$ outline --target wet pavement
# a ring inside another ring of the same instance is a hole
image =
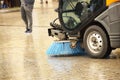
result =
[[[57,2],[53,2],[50,0],[48,1],[51,1],[47,4],[39,4],[39,1],[36,1],[36,4],[33,13],[34,18],[33,19],[34,22],[33,27],[33,32],[32,34],[28,34],[24,33],[25,29],[25,26],[20,16],[20,12],[18,11],[4,13],[4,9],[0,14],[0,80],[120,80],[120,60],[119,58],[111,59],[113,58],[105,59],[94,59],[90,58],[87,56],[74,56],[54,57],[50,57],[46,55],[46,51],[52,42],[53,42],[54,38],[48,37],[47,30],[50,27],[49,24],[53,19],[57,17],[57,13],[53,11],[56,7],[57,9]],[[113,51],[113,53],[119,56],[120,55],[120,51],[118,48],[117,50]]]

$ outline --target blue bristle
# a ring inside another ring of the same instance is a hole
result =
[[[63,42],[59,41],[54,41],[48,49],[46,53],[47,55],[52,56],[66,55],[81,55],[85,54],[84,50],[80,47],[80,42],[77,43],[76,48],[71,48],[70,46],[70,42],[68,41],[61,41]]]

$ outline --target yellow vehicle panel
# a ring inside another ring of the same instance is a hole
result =
[[[120,1],[120,0],[106,0],[106,5],[108,6],[113,3],[116,2]]]

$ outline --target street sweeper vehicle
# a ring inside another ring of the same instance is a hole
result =
[[[71,50],[72,48],[76,50],[75,48],[79,48],[77,47],[80,46],[79,50],[80,49],[84,51],[85,49],[85,53],[87,53],[90,57],[95,58],[104,58],[108,57],[113,49],[120,48],[120,0],[59,0],[59,6],[57,10],[56,10],[58,13],[58,18],[56,19],[51,23],[49,24],[53,27],[48,29],[49,36],[56,36],[59,40],[61,43],[63,40],[64,44],[66,44],[68,40],[69,42],[70,40],[70,46]],[[60,23],[61,24],[56,23],[57,19],[59,19]],[[56,50],[56,47],[60,45],[58,44],[59,45],[55,45],[54,50]],[[49,53],[50,49],[48,52],[49,55],[50,54],[52,53]],[[68,46],[65,45],[64,47],[64,48]],[[58,52],[63,51],[61,50],[57,52],[60,53]],[[57,53],[53,54],[54,55],[58,54]]]

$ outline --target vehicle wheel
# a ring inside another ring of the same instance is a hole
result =
[[[108,36],[105,32],[100,26],[96,25],[93,25],[89,27],[88,28],[85,32],[84,37],[84,41],[83,39],[84,43],[84,46],[85,50],[90,57],[95,58],[104,58],[108,57],[112,50],[110,44]]]

